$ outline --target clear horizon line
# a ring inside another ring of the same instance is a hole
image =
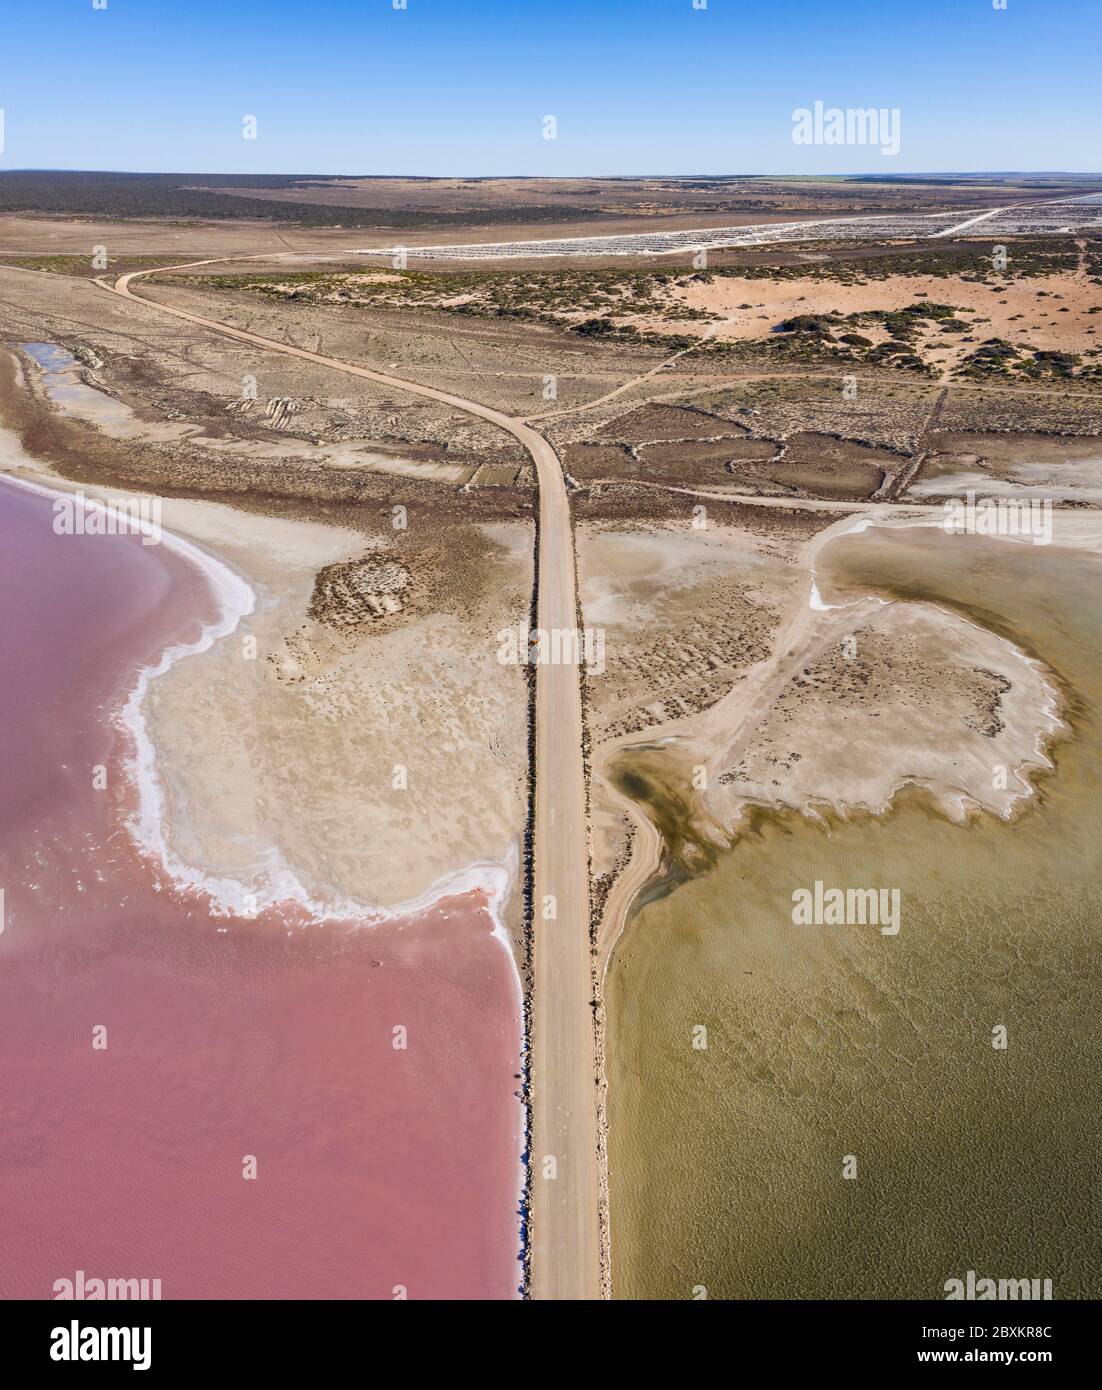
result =
[[[556,182],[601,180],[680,179],[704,178],[740,180],[765,179],[872,179],[890,182],[919,177],[955,178],[998,177],[1070,177],[1102,180],[1102,171],[1046,168],[1030,169],[914,169],[898,172],[868,171],[811,171],[799,173],[725,173],[705,171],[565,174],[521,173],[473,174],[465,173],[343,173],[330,171],[215,169],[155,169],[85,168],[38,165],[0,169],[0,175],[40,173],[77,174],[116,174],[140,176],[186,176],[316,178],[356,180],[417,179],[427,181],[489,181],[510,180]]]

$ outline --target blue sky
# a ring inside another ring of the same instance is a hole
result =
[[[387,0],[110,0],[98,11],[91,0],[0,0],[0,101],[6,133],[0,167],[280,173],[554,175],[661,173],[821,173],[986,170],[1098,170],[1102,163],[1102,117],[1097,96],[1097,65],[1102,46],[1102,0],[1006,0],[1005,11],[983,0],[714,0],[695,10],[692,0],[410,0],[403,11]],[[903,143],[895,159],[869,147],[797,146],[791,140],[793,111],[820,100],[828,106],[899,108]],[[257,117],[257,140],[241,139],[244,116]],[[557,117],[558,139],[542,138],[546,115]]]

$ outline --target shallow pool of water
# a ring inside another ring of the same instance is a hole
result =
[[[1098,603],[1102,564],[1091,557],[918,531],[872,531],[828,547],[819,566],[823,589],[934,598],[998,629],[1050,664],[1064,684],[1075,737],[1060,745],[1033,806],[1016,821],[952,826],[915,794],[903,795],[888,817],[821,826],[792,814],[768,816],[709,869],[637,911],[614,954],[608,981],[612,1224],[617,1296],[690,1298],[696,1286],[722,1298],[939,1298],[946,1279],[967,1274],[1053,1278],[1056,1298],[1100,1295],[1097,1080],[1102,1054],[1097,1024],[1102,883],[1102,627]],[[901,931],[886,937],[875,926],[797,927],[792,922],[792,892],[815,882],[900,889]],[[999,1027],[1006,1028],[1006,1050],[992,1046]]]

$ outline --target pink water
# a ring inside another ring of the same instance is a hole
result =
[[[126,742],[112,722],[139,669],[172,643],[193,640],[215,611],[203,577],[180,557],[131,537],[54,536],[49,500],[0,482],[0,885],[6,897],[0,960],[0,1297],[51,1297],[54,1280],[75,1277],[161,1279],[164,1298],[393,1298],[399,1285],[413,1298],[509,1298],[519,1282],[517,1206],[521,1112],[516,1098],[520,1023],[515,977],[480,894],[454,898],[412,920],[354,931],[340,924],[290,930],[274,911],[248,923],[209,917],[203,896],[178,891],[135,851],[123,821],[134,799],[125,777]],[[108,790],[92,788],[97,763],[108,768]],[[93,1028],[106,1027],[107,1050],[93,1048]],[[407,1049],[392,1046],[397,1025],[407,1029]],[[242,1178],[246,1156],[256,1159],[256,1180]]]

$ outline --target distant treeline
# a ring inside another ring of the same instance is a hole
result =
[[[320,186],[324,176],[169,174],[57,171],[0,171],[0,213],[27,212],[94,216],[115,219],[152,218],[183,219],[247,219],[317,227],[409,228],[477,224],[543,223],[603,216],[602,209],[536,205],[454,212],[345,207],[293,201],[260,200],[206,189],[239,188],[294,190]]]

